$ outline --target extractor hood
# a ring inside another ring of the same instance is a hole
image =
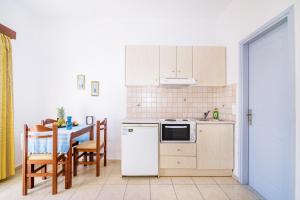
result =
[[[163,86],[188,86],[195,85],[196,83],[196,82],[194,78],[160,78],[160,85]]]

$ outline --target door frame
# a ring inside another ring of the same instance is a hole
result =
[[[294,6],[291,6],[285,10],[277,16],[271,20],[244,39],[239,43],[239,50],[240,54],[239,56],[240,62],[239,67],[238,94],[238,101],[239,103],[238,108],[239,136],[239,150],[240,148],[238,166],[240,170],[239,175],[239,181],[243,184],[249,184],[249,141],[248,118],[247,116],[249,104],[249,72],[248,74],[249,64],[248,58],[249,50],[249,44],[254,41],[263,36],[268,32],[273,30],[281,24],[287,21],[289,53],[288,61],[289,59],[288,69],[291,70],[290,84],[292,87],[292,105],[293,109],[292,132],[291,140],[292,156],[292,170],[291,168],[292,176],[292,187],[290,192],[291,196],[291,199],[294,199],[295,193],[295,167],[296,133],[296,125],[295,118],[296,114],[295,109],[295,65],[294,32]]]

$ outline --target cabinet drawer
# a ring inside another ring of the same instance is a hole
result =
[[[171,143],[161,143],[160,146],[160,155],[169,156],[196,156],[196,144],[194,143],[188,143],[190,144],[184,143]]]
[[[160,159],[160,168],[196,168],[196,157],[190,157],[172,156],[161,156]]]

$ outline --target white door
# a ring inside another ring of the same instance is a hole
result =
[[[192,78],[193,76],[193,63],[193,58],[192,47],[177,47],[177,78]]]
[[[292,123],[293,119],[292,96],[292,85],[291,78],[293,75],[289,66],[288,53],[288,38],[287,23],[285,22],[249,44],[249,109],[252,109],[253,117],[252,126],[249,122],[249,185],[267,199],[274,200],[286,200],[291,199],[292,175]]]
[[[126,46],[126,56],[125,60],[126,66],[126,86],[157,86],[159,83],[159,46],[136,46]]]
[[[158,175],[158,142],[159,144],[158,135],[158,124],[123,124],[122,129],[122,175],[127,176],[139,176]]]
[[[176,78],[176,46],[160,46],[160,77],[163,78]]]
[[[200,46],[202,47],[193,47],[193,77],[194,77],[196,81],[198,86],[225,86],[226,84],[226,49],[227,48],[219,46],[221,47],[216,46],[214,47],[204,46]]]

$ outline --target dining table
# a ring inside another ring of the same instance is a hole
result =
[[[62,128],[58,128],[58,132],[57,149],[58,153],[62,153],[66,155],[67,162],[66,166],[66,170],[65,174],[66,178],[66,188],[68,189],[72,187],[72,146],[73,142],[75,141],[80,143],[89,140],[93,140],[94,138],[94,128],[95,124],[90,124],[92,125],[80,125],[72,127],[69,131],[66,127]],[[52,139],[46,138],[48,139],[42,139],[38,140],[34,139],[28,141],[28,152],[33,153],[51,153],[52,151]],[[35,135],[48,134],[50,133],[34,132],[29,132],[30,135]],[[94,156],[90,156],[91,161],[92,160]]]

